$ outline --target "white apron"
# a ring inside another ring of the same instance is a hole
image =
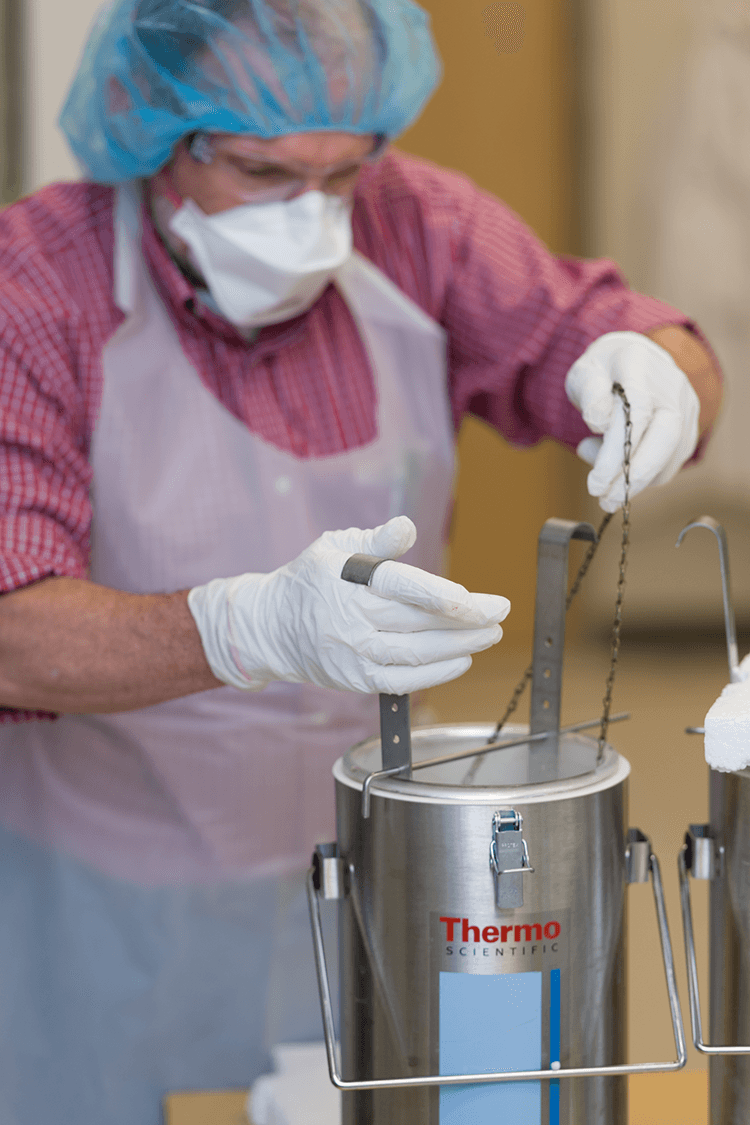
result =
[[[378,402],[378,437],[367,446],[336,456],[301,461],[254,436],[207,389],[182,350],[176,330],[154,288],[139,248],[140,200],[133,189],[119,189],[116,214],[116,297],[127,317],[105,349],[103,397],[92,444],[93,492],[92,580],[133,593],[170,591],[247,571],[266,572],[292,559],[326,529],[375,526],[398,514],[408,514],[418,527],[418,541],[406,560],[439,571],[454,472],[453,434],[448,400],[444,331],[367,261],[355,253],[335,279],[358,325],[373,366]],[[301,685],[274,684],[257,694],[222,688],[134,712],[18,724],[0,729],[0,823],[117,877],[152,885],[181,884],[288,871],[307,862],[314,841],[331,837],[333,800],[330,766],[343,751],[377,727],[377,699]]]

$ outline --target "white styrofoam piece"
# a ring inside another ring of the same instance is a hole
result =
[[[750,654],[739,664],[740,682],[728,684],[710,709],[705,720],[705,736],[704,743],[706,760],[711,768],[724,772],[732,772],[750,767]]]
[[[279,1044],[271,1052],[276,1069],[274,1073],[259,1077],[251,1088],[248,1098],[248,1115],[255,1125],[341,1125],[341,1093],[331,1084],[328,1072],[325,1047],[323,1043]]]

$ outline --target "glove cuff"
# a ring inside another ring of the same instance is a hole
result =
[[[242,654],[236,641],[236,626],[232,601],[238,585],[242,585],[244,613],[247,618],[254,586],[259,589],[267,575],[259,574],[247,574],[234,578],[213,580],[204,585],[193,587],[188,594],[188,606],[197,626],[207,661],[214,675],[226,684],[242,690],[256,691],[262,689],[273,678],[263,666],[253,667],[252,655],[247,652],[247,644],[242,645]],[[257,665],[263,665],[260,656]]]

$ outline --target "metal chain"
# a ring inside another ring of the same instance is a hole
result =
[[[599,739],[598,762],[602,757],[609,724],[615,674],[619,653],[627,557],[630,531],[630,468],[632,449],[632,431],[631,408],[623,387],[618,383],[613,383],[613,389],[622,400],[625,417],[625,434],[623,464],[624,488],[624,499],[622,507],[622,536],[615,613],[612,636],[610,667],[605,689]],[[603,534],[613,517],[613,513],[606,513],[598,527],[596,540],[589,547],[568,593],[565,607],[567,611],[578,592],[601,542]],[[488,742],[496,741],[502,729],[516,709],[533,673],[533,662],[527,668],[514,690],[503,716],[499,721]],[[481,759],[477,759],[465,777],[465,783],[470,783]]]
[[[623,387],[618,383],[614,383],[613,388],[620,397],[623,404],[625,419],[625,434],[623,463],[624,495],[622,509],[622,532],[615,612],[612,633],[610,668],[606,683],[598,746],[597,763],[603,758],[609,723],[614,682],[619,653],[622,619],[622,613],[630,532],[630,471],[632,448],[632,429],[631,408]]]

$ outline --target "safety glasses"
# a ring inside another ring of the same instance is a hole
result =
[[[187,139],[188,151],[193,159],[210,167],[217,184],[234,196],[238,203],[261,203],[290,200],[308,190],[317,190],[346,198],[350,196],[364,167],[377,161],[383,154],[388,144],[388,137],[382,136],[376,137],[371,151],[362,158],[313,167],[289,161],[278,162],[261,148],[254,149],[251,143],[244,143],[241,151],[233,146],[234,138],[197,133]]]

